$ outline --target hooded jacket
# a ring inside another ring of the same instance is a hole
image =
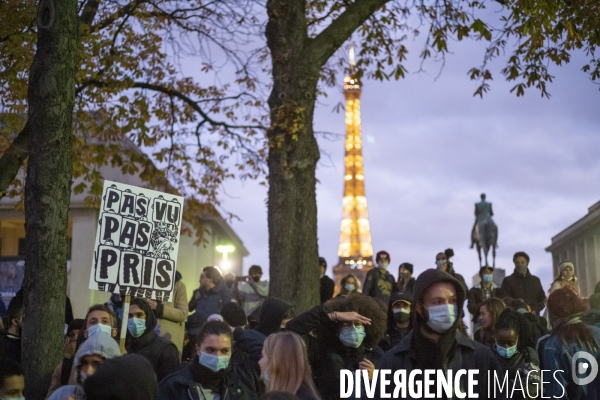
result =
[[[102,364],[92,376],[88,378],[84,384],[85,391],[88,393],[87,400],[158,400],[157,389],[157,382],[155,374],[152,367],[145,358],[135,354],[130,354],[110,360]]]
[[[255,329],[266,336],[268,336],[273,333],[279,332],[281,324],[285,315],[293,306],[285,301],[275,297],[270,297],[265,300],[260,307],[259,314],[259,320]]]
[[[396,302],[400,300],[406,300],[412,302],[412,294],[407,292],[396,292],[391,295],[387,311],[387,332],[386,338],[379,343],[383,351],[387,351],[399,344],[402,339],[412,330],[412,320],[408,325],[408,327],[402,329],[397,327],[392,306]]]
[[[208,316],[219,313],[223,305],[232,301],[232,294],[226,283],[225,279],[223,279],[212,288],[208,290],[201,288],[195,290],[188,305],[189,313],[198,310],[203,312]],[[195,298],[197,293],[201,294],[199,299]]]
[[[159,381],[169,374],[175,371],[179,368],[180,360],[179,353],[176,346],[169,340],[163,337],[157,336],[155,329],[157,322],[156,318],[146,301],[142,299],[135,298],[131,300],[131,305],[136,305],[146,313],[146,328],[143,334],[137,338],[133,337],[129,331],[127,331],[127,338],[126,347],[128,354],[135,353],[144,357],[148,360],[153,367]]]
[[[470,339],[458,331],[465,299],[465,290],[459,281],[447,273],[436,269],[429,269],[421,274],[416,280],[413,294],[414,300],[411,306],[413,329],[396,347],[386,353],[377,365],[377,369],[406,370],[407,377],[413,370],[440,369],[444,371],[464,369],[475,369],[481,371],[477,377],[478,384],[474,388],[480,399],[488,399],[488,384],[486,371],[490,370],[503,371],[501,366],[490,349]],[[452,284],[455,288],[457,300],[456,304],[458,313],[456,320],[450,329],[442,334],[441,338],[436,342],[428,338],[422,331],[429,329],[426,325],[427,317],[416,312],[417,305],[421,303],[427,290],[435,284],[444,282]],[[467,378],[465,374],[460,381],[461,389],[464,393],[467,389]],[[379,400],[381,393],[379,386],[375,392],[375,398]],[[395,385],[387,385],[387,393],[392,393]],[[413,399],[408,392],[408,399]],[[501,394],[500,399],[507,398]]]
[[[109,335],[101,331],[98,331],[88,338],[80,347],[76,353],[74,360],[75,376],[79,376],[81,361],[85,356],[94,355],[98,355],[107,360],[115,358],[121,355],[119,347],[116,341]],[[71,395],[77,400],[86,400],[86,395],[81,385],[67,385],[61,387],[52,393],[48,400],[67,400]]]
[[[372,269],[367,273],[363,287],[362,294],[383,300],[386,305],[389,301],[390,297],[396,288],[396,280],[390,272],[380,267]]]

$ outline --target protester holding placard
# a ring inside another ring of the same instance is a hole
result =
[[[145,357],[152,365],[159,381],[169,374],[175,371],[179,368],[179,353],[175,345],[171,341],[157,335],[154,330],[157,323],[156,318],[146,300],[138,298],[132,298],[129,310],[127,328],[127,353],[135,353]]]

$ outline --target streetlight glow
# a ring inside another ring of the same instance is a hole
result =
[[[231,266],[231,262],[229,261],[228,260],[228,254],[234,252],[236,248],[232,245],[217,245],[216,248],[217,252],[221,253],[223,257],[221,264],[221,266],[224,270],[228,270]]]

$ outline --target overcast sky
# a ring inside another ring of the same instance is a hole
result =
[[[496,266],[513,272],[512,256],[516,251],[525,250],[531,257],[530,270],[542,279],[544,290],[548,289],[551,279],[551,255],[545,251],[553,236],[586,214],[589,206],[600,200],[600,134],[599,90],[580,70],[586,58],[577,54],[569,66],[550,68],[556,78],[549,88],[552,95],[550,100],[543,98],[533,89],[520,98],[508,92],[512,85],[504,82],[499,72],[504,64],[497,62],[491,66],[495,77],[491,92],[482,99],[472,96],[477,84],[469,80],[467,71],[481,62],[482,47],[474,42],[453,44],[454,54],[448,56],[446,66],[437,80],[439,64],[428,64],[428,73],[411,73],[401,81],[383,82],[363,81],[362,114],[363,151],[369,216],[374,251],[387,250],[393,259],[390,270],[396,277],[398,265],[403,262],[413,262],[416,274],[434,266],[435,253],[451,246],[455,252],[455,269],[464,275],[468,285],[479,266],[476,251],[469,249],[471,229],[474,221],[474,205],[483,191],[493,205],[495,223],[499,226],[499,244]],[[331,266],[336,265],[341,213],[344,146],[343,138],[333,141],[320,138],[322,157],[317,170],[318,232],[320,253],[329,263],[328,273],[332,276]],[[242,219],[231,224],[250,252],[244,263],[245,271],[251,264],[268,265],[267,190],[256,182],[231,182],[226,183],[223,207]],[[317,104],[314,130],[345,134],[344,113],[332,113],[333,106],[343,99],[341,84]],[[409,46],[409,71],[417,71],[420,43]]]

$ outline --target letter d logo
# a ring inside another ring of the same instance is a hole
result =
[[[583,351],[579,351],[574,354],[572,360],[571,366],[572,372],[572,378],[575,384],[580,385],[586,385],[592,382],[596,377],[598,373],[598,363],[594,357],[590,353]],[[588,372],[589,370],[589,375],[584,378],[579,378],[576,374],[584,374]],[[579,363],[576,363],[582,359],[585,359],[585,361]]]

